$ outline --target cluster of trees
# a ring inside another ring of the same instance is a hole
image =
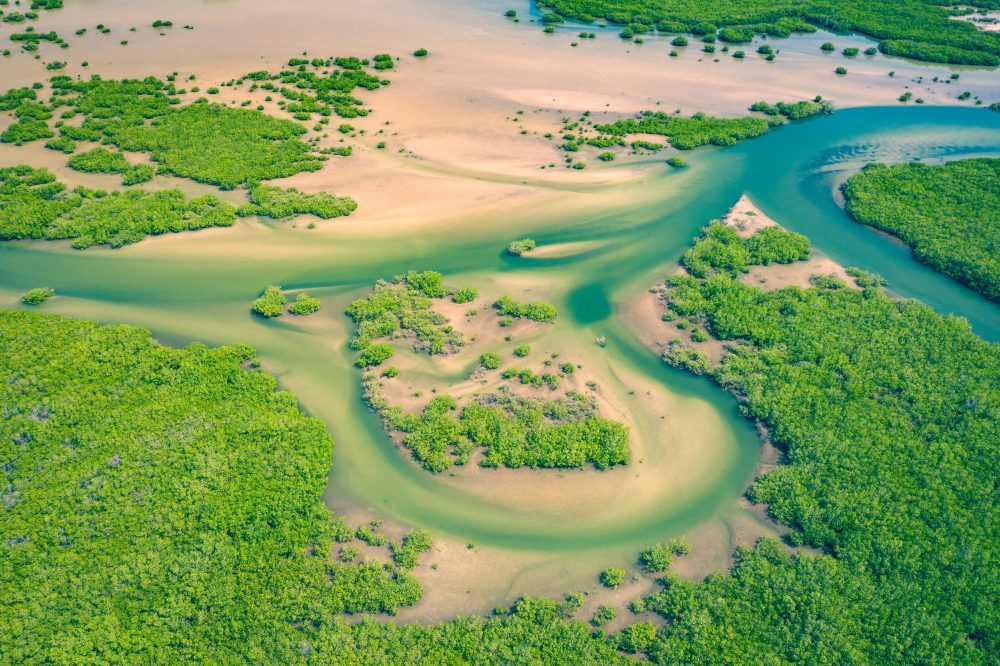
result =
[[[50,79],[55,96],[50,107],[37,103],[35,89],[13,89],[0,97],[0,110],[12,111],[18,120],[0,134],[0,141],[19,144],[55,136],[48,123],[57,108],[66,107],[63,118],[82,116],[80,124],[55,123],[61,136],[46,143],[46,147],[72,154],[78,141],[100,141],[127,151],[148,152],[161,173],[184,177],[230,189],[247,184],[250,203],[240,208],[238,214],[280,217],[308,213],[327,219],[352,213],[357,205],[353,199],[325,193],[307,194],[296,190],[260,185],[260,181],[321,169],[326,156],[313,154],[309,145],[298,138],[308,130],[296,122],[271,117],[258,110],[228,107],[199,100],[190,105],[182,105],[173,81],[166,83],[154,77],[138,80],[105,81],[96,76],[88,81],[75,80],[65,75]],[[122,174],[125,186],[152,180],[155,170],[147,164],[131,165],[123,154],[100,147],[70,158],[70,168],[91,172]]]
[[[0,143],[11,143],[19,146],[40,139],[53,137],[54,133],[49,127],[46,121],[52,117],[52,113],[49,107],[30,100],[34,100],[34,91],[24,88],[9,91],[0,99],[3,103],[0,108],[4,110],[13,110],[16,121],[8,126],[0,135]],[[25,91],[30,92],[31,98],[23,96]]]
[[[794,103],[778,102],[772,105],[765,101],[760,101],[749,107],[749,111],[760,112],[770,116],[782,116],[790,120],[797,120],[815,115],[832,113],[833,106],[818,96],[811,101],[803,100]]]
[[[350,197],[337,196],[323,192],[310,194],[301,192],[295,188],[286,188],[257,184],[252,184],[247,189],[250,203],[240,206],[237,210],[238,216],[264,216],[277,219],[306,214],[310,214],[325,219],[348,215],[357,208],[357,203]]]
[[[123,185],[129,185],[139,184],[150,181],[154,175],[154,170],[147,164],[132,165],[120,152],[113,152],[101,147],[97,147],[87,152],[75,155],[69,159],[68,166],[75,170],[92,173],[123,174]],[[54,142],[47,142],[47,147]],[[57,141],[67,139],[63,137]]]
[[[543,0],[538,4],[546,11],[587,23],[601,18],[626,26],[631,36],[657,30],[664,33],[689,33],[712,36],[725,34],[729,41],[746,42],[754,33],[785,37],[794,32],[815,32],[816,28],[860,33],[880,41],[879,49],[888,54],[905,56],[933,62],[994,66],[1000,64],[1000,36],[978,29],[968,22],[951,20],[953,16],[965,13],[962,8],[946,6],[939,0],[808,0],[794,4],[779,0],[753,0],[737,3],[720,0],[671,0]],[[997,8],[990,0],[980,0],[973,5]]]
[[[65,154],[71,154],[76,150],[77,146],[76,142],[65,137],[60,137],[51,139],[44,144],[47,149],[63,152]]]
[[[597,416],[594,404],[581,394],[570,392],[563,397],[545,400],[516,396],[505,386],[494,392],[480,396],[460,410],[454,398],[447,394],[437,395],[418,413],[404,413],[400,407],[392,405],[384,398],[379,380],[375,373],[368,372],[363,379],[365,401],[382,417],[386,430],[403,433],[402,443],[428,471],[439,473],[455,465],[465,465],[476,446],[485,450],[480,465],[484,467],[580,468],[589,463],[600,470],[629,462],[628,429],[624,424]]]
[[[365,70],[370,65],[377,70],[391,69],[393,65],[391,56],[380,54],[371,61],[355,57],[319,58],[310,59],[296,58],[289,61],[287,69],[274,73],[263,71],[252,72],[236,80],[235,85],[250,81],[252,90],[258,88],[279,93],[289,102],[284,109],[294,114],[301,114],[301,119],[308,119],[315,114],[327,118],[334,114],[344,118],[353,118],[367,115],[369,111],[363,107],[363,101],[353,95],[357,88],[372,91],[389,84],[388,80]]]
[[[501,317],[524,318],[540,322],[553,322],[558,314],[557,307],[545,301],[535,301],[527,303],[517,301],[507,295],[503,295],[494,302],[493,307]]]
[[[651,573],[661,573],[667,571],[673,563],[674,556],[679,555],[684,555],[690,552],[690,546],[683,540],[673,540],[666,544],[658,543],[644,550],[639,557],[639,562],[643,569]]]
[[[70,107],[71,112],[84,118],[80,125],[61,125],[59,134],[74,141],[102,141],[128,151],[149,153],[161,172],[232,189],[240,185],[321,169],[325,157],[311,154],[309,145],[298,139],[307,129],[294,121],[275,118],[256,110],[207,103],[203,100],[181,106],[174,84],[151,77],[141,80],[104,81],[97,76],[87,81],[78,81],[64,75],[51,78],[51,85],[61,105]]]
[[[533,239],[527,238],[516,240],[510,242],[507,247],[507,254],[514,256],[519,256],[536,248],[538,244]]]
[[[683,255],[682,264],[690,274],[696,277],[704,277],[714,272],[724,272],[731,275],[747,271],[751,265],[768,265],[772,263],[786,264],[807,259],[812,251],[806,236],[787,231],[777,226],[766,226],[747,238],[741,237],[734,228],[715,221],[704,229],[693,246]],[[674,276],[678,280],[684,280],[684,276]]]
[[[22,302],[28,305],[39,305],[56,294],[55,290],[47,287],[32,288],[21,297]]]
[[[309,315],[320,310],[321,306],[319,299],[315,298],[304,292],[300,292],[292,303],[288,306],[288,298],[282,291],[282,287],[275,285],[269,285],[264,291],[253,303],[251,307],[252,311],[265,318],[272,318],[280,316],[285,313],[287,304],[287,312],[294,315],[303,316]]]
[[[72,239],[74,248],[82,249],[95,245],[108,245],[115,248],[140,241],[148,236],[203,228],[211,226],[231,226],[235,219],[235,208],[211,195],[186,199],[181,190],[173,189],[149,193],[138,190],[111,193],[77,187],[72,193],[47,170],[20,165],[0,169],[0,239],[27,239],[31,238]]]
[[[322,168],[324,158],[310,154],[310,147],[298,138],[307,131],[304,127],[292,121],[272,117],[253,109],[231,108],[221,104],[194,103],[153,119],[149,124],[128,125],[114,128],[107,137],[111,143],[130,151],[149,152],[161,172],[215,185],[223,189],[232,189],[242,184],[290,176],[303,171],[316,171]]]
[[[43,32],[38,32],[34,28],[29,26],[25,32],[21,33],[11,33],[9,37],[11,41],[22,43],[22,48],[27,51],[35,51],[41,42],[49,42],[64,48],[68,46],[64,40],[55,31]]]
[[[710,116],[700,112],[689,118],[682,117],[678,115],[647,111],[634,118],[623,119],[609,124],[595,125],[596,130],[614,136],[626,136],[632,134],[653,134],[666,136],[669,143],[674,147],[681,150],[688,150],[708,144],[723,146],[733,145],[742,140],[763,135],[774,124],[783,122],[777,118],[765,119],[759,117],[721,118]]]
[[[283,294],[280,286],[276,285],[271,285],[266,287],[262,295],[255,300],[251,306],[252,311],[265,318],[273,318],[283,314],[287,303],[287,297]]]
[[[792,528],[788,541],[823,549],[829,556],[792,556],[770,539],[738,552],[732,576],[713,575],[702,584],[665,578],[665,588],[644,605],[668,620],[648,652],[653,661],[705,663],[725,657],[736,662],[813,661],[875,663],[990,663],[1000,647],[1000,621],[994,591],[1000,588],[1000,572],[991,564],[997,557],[995,471],[1000,463],[1000,396],[995,389],[1000,372],[1000,348],[978,338],[963,319],[940,315],[917,301],[894,301],[881,292],[878,278],[854,270],[857,289],[825,280],[817,288],[764,291],[735,279],[725,255],[696,251],[711,264],[704,278],[685,276],[668,282],[666,302],[675,313],[702,322],[715,337],[729,342],[729,351],[709,374],[741,399],[744,413],[767,427],[785,462],[756,480],[748,495],[766,504],[771,515]],[[705,235],[695,245],[713,242]]]
[[[857,220],[898,236],[910,246],[918,259],[995,300],[1000,300],[1000,159],[966,159],[935,166],[918,163],[906,163],[889,166],[877,163],[868,165],[843,185],[847,211]]]
[[[302,647],[314,643],[340,655],[366,650],[364,635],[397,631],[372,622],[362,631],[337,618],[341,613],[392,612],[421,598],[422,587],[401,565],[340,563],[331,558],[335,539],[350,541],[350,530],[339,529],[322,500],[333,448],[323,422],[302,415],[292,394],[277,391],[272,376],[242,369],[255,356],[248,346],[164,348],[145,330],[127,326],[109,326],[28,312],[0,311],[0,500],[4,516],[0,546],[0,590],[5,600],[0,616],[0,653],[13,662],[64,661],[132,662],[137,660],[287,663],[303,659]],[[420,533],[399,546],[399,558],[408,567],[427,542]]]
[[[307,293],[301,291],[296,297],[289,307],[288,313],[299,316],[304,316],[312,314],[320,310],[321,306],[321,302],[316,298],[311,296]]]
[[[478,291],[475,287],[469,286],[465,286],[456,290],[452,295],[452,300],[454,303],[461,304],[472,302],[478,297]]]
[[[420,272],[410,270],[406,275],[395,277],[392,281],[379,280],[367,298],[355,300],[346,311],[355,320],[356,332],[351,344],[354,349],[364,352],[376,339],[388,337],[414,336],[417,341],[416,346],[432,354],[440,354],[464,344],[461,333],[448,324],[444,316],[430,309],[434,298],[443,298],[448,292],[442,285],[442,277],[440,273],[431,270]]]

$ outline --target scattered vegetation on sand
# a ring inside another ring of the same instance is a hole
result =
[[[287,68],[277,72],[258,71],[247,74],[233,82],[237,86],[249,81],[253,90],[257,88],[280,94],[286,101],[285,110],[303,121],[317,115],[325,119],[334,114],[343,118],[355,118],[369,113],[360,99],[354,96],[354,91],[358,89],[373,91],[389,83],[382,73],[374,74],[366,70],[369,66],[377,71],[393,68],[392,58],[385,54],[381,54],[371,61],[351,56],[328,59],[318,58],[294,58],[288,62]],[[413,54],[418,57],[426,56],[426,51],[422,49]]]
[[[380,414],[388,431],[400,434],[401,442],[428,471],[441,472],[454,465],[466,464],[475,448],[483,449],[482,467],[581,467],[589,463],[600,469],[628,462],[628,430],[623,424],[598,416],[593,400],[574,392],[547,401],[513,394],[506,384],[469,402],[461,410],[452,395],[438,394],[418,413],[406,413],[383,396],[381,378],[377,372],[366,372],[363,377],[364,397],[371,408]],[[395,351],[389,340],[412,337],[416,351],[437,354],[455,351],[464,344],[462,335],[449,324],[446,318],[430,308],[434,300],[448,296],[440,272],[412,272],[389,281],[379,281],[367,298],[357,300],[347,309],[358,327],[351,345],[362,352],[356,364],[363,368],[378,365],[394,355]],[[549,322],[555,317],[555,307],[542,302],[523,304],[502,296],[497,309],[502,316],[523,316]],[[504,372],[503,379],[514,379],[539,387],[559,388],[559,377],[553,373],[537,374],[529,370]],[[497,370],[502,360],[496,352],[482,353],[478,365],[485,370]],[[528,345],[520,345],[514,354],[524,357],[531,351]]]

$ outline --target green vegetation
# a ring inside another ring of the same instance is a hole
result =
[[[594,626],[601,627],[617,617],[617,613],[613,607],[606,605],[600,605],[591,621]]]
[[[313,59],[295,58],[288,62],[288,68],[276,73],[257,71],[245,75],[235,82],[237,86],[247,81],[266,91],[278,93],[286,100],[285,110],[305,120],[316,114],[326,119],[333,114],[345,118],[353,118],[366,115],[370,112],[363,106],[363,102],[352,94],[359,88],[374,91],[390,82],[365,70],[370,63],[376,70],[392,69],[392,57],[381,53],[370,62],[353,56],[328,59],[317,58]],[[420,57],[420,51],[427,51],[421,49],[413,55]]]
[[[231,226],[235,218],[235,208],[210,195],[186,199],[180,190],[173,189],[148,193],[137,190],[111,193],[79,187],[71,193],[49,171],[22,165],[0,169],[0,239],[73,239],[73,246],[82,249],[96,245],[108,245],[114,248],[143,240],[145,236],[199,229],[211,226]]]
[[[537,246],[536,242],[532,239],[528,238],[512,241],[507,245],[507,254],[513,256],[519,256],[536,248]]]
[[[284,314],[287,298],[282,292],[280,286],[270,285],[264,291],[262,295],[253,302],[251,310],[261,316],[267,318],[272,318]]]
[[[272,376],[240,369],[254,358],[252,349],[241,345],[211,349],[196,343],[181,351],[158,346],[147,331],[129,326],[110,326],[26,312],[0,311],[0,450],[4,519],[0,582],[4,598],[0,651],[12,662],[69,661],[136,662],[154,654],[165,662],[290,662],[300,658],[303,644],[341,664],[368,650],[364,635],[385,634],[385,649],[392,650],[390,635],[411,635],[429,645],[447,628],[394,628],[372,623],[354,627],[336,617],[341,613],[389,612],[416,602],[423,595],[420,584],[403,570],[377,563],[345,565],[331,557],[336,524],[322,500],[333,446],[322,422],[303,416],[290,393],[276,392]],[[611,654],[580,627],[561,624],[555,602],[525,601],[501,632],[542,630],[541,642],[576,633],[575,647],[596,654]],[[478,641],[483,627],[449,625]]]
[[[86,152],[75,155],[68,160],[68,166],[75,170],[93,173],[123,174],[123,184],[130,185],[148,182],[153,178],[154,173],[151,167],[142,164],[134,166],[128,162],[122,154],[98,147]],[[64,137],[58,140],[68,140]]]
[[[624,569],[616,567],[610,567],[600,574],[600,580],[601,584],[608,588],[615,589],[624,583],[626,573]]]
[[[478,297],[478,291],[475,287],[469,286],[465,286],[455,291],[452,297],[452,301],[459,304],[470,303]]]
[[[65,137],[59,137],[61,138],[51,139],[45,143],[45,147],[48,149],[70,154],[76,150],[77,144],[73,141]]]
[[[21,298],[22,302],[28,305],[38,305],[55,295],[55,289],[44,287],[42,288],[34,288],[25,293]]]
[[[418,57],[425,57],[429,54],[428,53],[427,49],[423,48],[420,48],[413,52],[413,56]]]
[[[575,392],[547,401],[514,396],[507,386],[478,397],[460,410],[455,400],[447,394],[438,394],[418,413],[406,413],[383,398],[379,375],[370,371],[363,376],[364,397],[368,405],[382,417],[386,430],[403,434],[401,442],[428,471],[441,472],[456,464],[465,464],[476,447],[485,449],[480,465],[487,467],[581,467],[589,463],[600,469],[628,462],[628,430],[624,425],[598,416],[594,402]],[[358,328],[351,345],[362,352],[356,364],[360,367],[375,366],[394,355],[392,344],[377,340],[413,336],[416,340],[415,349],[431,354],[447,353],[464,344],[461,334],[449,325],[446,318],[430,309],[434,299],[447,296],[440,273],[412,271],[391,281],[379,281],[367,298],[354,301],[348,309]],[[555,317],[555,307],[545,303],[519,304],[504,296],[497,302],[545,322]],[[550,373],[539,375],[528,370],[502,375],[506,380],[518,376],[522,382],[558,389],[559,377]],[[494,351],[481,354],[478,365],[490,371],[499,368],[502,359]],[[524,344],[514,352],[524,357],[531,350]]]
[[[683,168],[687,166],[687,162],[677,155],[666,160],[666,164],[672,167],[677,168]]]
[[[231,189],[239,185],[321,169],[324,157],[310,154],[310,147],[298,138],[307,131],[304,127],[291,121],[274,118],[256,110],[228,107],[201,101],[188,105],[180,105],[173,86],[152,77],[141,80],[106,81],[96,77],[86,81],[76,81],[67,76],[58,76],[51,79],[52,87],[84,119],[79,126],[61,126],[60,135],[76,141],[101,141],[126,151],[147,152],[159,166],[158,171]]]
[[[0,143],[12,143],[19,146],[40,139],[53,137],[54,133],[45,122],[53,116],[48,107],[30,100],[35,98],[34,91],[24,88],[10,90],[0,98],[0,110],[13,110],[16,121],[7,127],[0,135]]]
[[[375,70],[382,70],[393,69],[394,66],[392,57],[388,54],[376,54],[372,60],[372,65]]]
[[[394,562],[402,569],[407,570],[414,568],[417,564],[420,555],[433,547],[431,533],[426,530],[415,530],[404,536],[400,544],[392,544],[390,548]]]
[[[410,271],[406,276],[397,276],[391,281],[379,280],[367,298],[354,301],[346,312],[354,319],[357,329],[351,344],[354,349],[364,351],[376,338],[389,337],[412,336],[416,338],[415,347],[432,354],[441,354],[464,345],[463,337],[450,326],[444,316],[430,309],[434,298],[442,298],[448,293],[441,284],[442,275],[434,271]]]
[[[514,355],[521,358],[528,356],[530,352],[530,345],[520,345],[514,348]]]
[[[843,185],[847,211],[857,220],[898,236],[910,246],[918,259],[995,300],[1000,300],[1000,159],[969,159],[953,161],[939,166],[910,163],[892,165],[870,164]]]
[[[777,102],[772,105],[765,101],[760,101],[749,107],[750,111],[759,112],[769,116],[781,116],[789,120],[798,120],[815,115],[832,113],[833,109],[831,105],[820,97],[816,97],[811,101],[803,100],[793,103]]]
[[[651,573],[661,573],[667,571],[670,567],[673,561],[673,556],[687,554],[689,551],[689,546],[684,541],[676,540],[666,544],[656,544],[645,550],[640,554],[639,561],[642,567],[647,571]]]
[[[647,111],[634,118],[623,119],[610,124],[597,125],[596,130],[610,135],[623,137],[632,134],[653,134],[665,136],[672,146],[681,150],[689,150],[702,145],[711,144],[724,146],[735,145],[738,141],[765,134],[770,126],[769,121],[758,117],[749,117],[728,119],[712,117],[702,113],[696,113],[690,119],[661,112],[651,112]]]
[[[751,265],[767,265],[771,263],[786,264],[807,259],[810,253],[810,244],[804,236],[786,231],[776,226],[767,226],[748,238],[743,238],[731,227],[718,223],[713,223],[704,229],[694,246],[683,255],[682,264],[694,277],[705,277],[713,272],[724,272],[732,276],[748,270]]]
[[[496,352],[486,352],[480,356],[480,365],[487,370],[495,370],[499,368],[501,361],[501,357]]]
[[[967,21],[952,21],[951,17],[964,13],[963,9],[946,5],[939,0],[809,0],[795,4],[782,0],[752,0],[748,2],[679,0],[541,0],[540,7],[559,16],[587,23],[599,18],[627,26],[630,34],[641,34],[655,29],[667,33],[690,33],[713,36],[721,29],[729,37],[742,40],[757,33],[785,38],[794,32],[814,32],[818,28],[846,32],[856,32],[881,41],[878,48],[884,53],[943,63],[994,66],[1000,64],[1000,36],[978,29]],[[972,6],[997,9],[994,0],[976,0]]]
[[[332,195],[324,192],[311,194],[301,192],[295,188],[286,188],[257,184],[252,184],[247,191],[251,202],[238,207],[237,214],[242,217],[258,215],[279,219],[305,214],[309,214],[325,219],[349,215],[357,208],[357,203],[351,198]]]
[[[295,299],[288,308],[288,312],[293,315],[302,316],[306,316],[314,313],[320,310],[321,306],[320,300],[311,296],[303,292],[297,295]]]
[[[400,407],[391,405],[382,395],[378,376],[369,372],[363,379],[365,401],[382,417],[387,430],[404,434],[401,442],[428,471],[439,473],[452,466],[465,464],[476,446],[485,449],[480,467],[579,468],[591,462],[598,470],[629,462],[628,428],[622,424],[599,416],[593,403],[581,394],[569,393],[564,397],[545,401],[513,395],[505,385],[495,392],[481,395],[459,411],[457,403],[450,395],[438,394],[418,413],[404,413]]]
[[[545,301],[537,301],[526,303],[516,301],[509,296],[503,295],[492,305],[501,317],[524,318],[540,322],[553,322],[558,314],[555,306]]]
[[[891,300],[879,290],[879,279],[853,270],[857,290],[830,283],[808,289],[789,288],[766,292],[734,278],[728,254],[699,247],[715,242],[707,230],[690,253],[707,260],[701,277],[678,275],[669,280],[663,299],[674,314],[697,322],[730,347],[720,363],[707,369],[712,378],[741,398],[744,414],[766,426],[786,462],[758,478],[748,493],[754,501],[765,503],[772,516],[793,528],[788,541],[820,548],[831,555],[793,557],[772,539],[738,551],[732,574],[692,584],[671,576],[663,579],[664,588],[643,605],[668,621],[648,651],[652,661],[702,663],[724,660],[850,663],[991,663],[997,650],[999,618],[994,598],[1000,575],[992,564],[997,552],[995,473],[998,463],[1000,347],[977,338],[964,320],[938,314],[919,302]]]
[[[387,343],[373,343],[364,348],[356,363],[357,367],[370,367],[379,365],[393,356],[395,351],[391,344]]]

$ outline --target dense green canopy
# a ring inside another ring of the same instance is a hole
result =
[[[5,600],[0,615],[0,653],[12,662],[287,662],[315,632],[334,631],[334,616],[345,611],[391,611],[420,599],[422,587],[403,570],[386,570],[380,563],[346,565],[331,561],[335,522],[321,500],[333,447],[322,422],[302,415],[292,394],[276,391],[273,377],[241,368],[253,360],[253,350],[241,345],[212,349],[196,344],[180,351],[159,346],[143,328],[111,326],[24,312],[0,311],[0,503],[0,595]]]
[[[912,247],[917,258],[995,300],[1000,300],[1000,159],[969,159],[950,162],[939,166],[911,163],[892,165],[870,164],[843,185],[848,212],[857,220],[897,235]]]
[[[599,18],[628,26],[628,34],[640,34],[655,29],[665,32],[688,32],[713,35],[722,27],[737,26],[764,34],[785,37],[794,32],[812,32],[817,28],[857,32],[881,41],[879,47],[884,53],[936,62],[994,66],[1000,64],[1000,35],[979,30],[970,23],[950,19],[958,12],[941,0],[575,0],[539,0],[539,6],[564,17],[590,22]],[[1000,6],[995,0],[972,0],[964,5],[995,9]]]
[[[1000,539],[995,474],[1000,465],[1000,347],[977,338],[963,319],[942,316],[918,302],[889,300],[874,277],[856,272],[857,290],[834,280],[819,280],[815,288],[766,291],[742,283],[729,267],[726,254],[701,250],[717,234],[711,227],[694,245],[703,277],[680,275],[670,279],[664,297],[669,307],[731,343],[730,351],[716,367],[696,366],[742,398],[744,413],[767,426],[786,463],[757,479],[749,495],[767,504],[771,515],[793,528],[790,541],[822,548],[837,559],[790,558],[770,542],[741,553],[733,576],[712,576],[705,585],[672,581],[647,604],[669,620],[653,653],[664,661],[715,662],[723,655],[735,662],[924,663],[990,663],[998,650],[1000,574],[994,564]],[[667,359],[685,365],[689,359],[668,353]]]
[[[0,240],[15,239],[72,239],[74,247],[81,249],[97,245],[121,246],[141,241],[147,236],[217,226],[232,226],[236,216],[236,209],[211,194],[188,199],[178,188],[149,192],[135,189],[122,192],[110,192],[77,188],[71,192],[48,170],[19,165],[0,169]]]

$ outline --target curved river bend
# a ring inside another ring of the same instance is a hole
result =
[[[724,214],[744,191],[769,215],[790,229],[807,235],[818,249],[840,263],[881,273],[897,295],[920,299],[940,311],[961,314],[986,340],[1000,339],[999,307],[917,262],[903,245],[849,220],[834,198],[838,183],[868,160],[932,159],[1000,153],[1000,115],[983,110],[940,108],[861,108],[787,126],[733,148],[695,151],[685,172],[657,168],[640,182],[598,187],[572,196],[593,198],[591,214],[568,213],[557,195],[551,203],[470,220],[431,225],[411,237],[345,236],[247,222],[229,230],[188,235],[183,242],[158,238],[124,250],[76,252],[59,243],[0,243],[0,303],[12,305],[23,291],[42,284],[56,287],[60,295],[46,309],[92,319],[146,325],[164,342],[248,343],[256,347],[267,368],[298,395],[307,411],[327,421],[336,443],[327,502],[350,516],[377,516],[397,525],[425,527],[457,544],[475,542],[501,558],[510,552],[522,573],[536,566],[539,581],[574,582],[615,561],[629,561],[646,545],[731,515],[757,464],[760,444],[752,427],[739,414],[734,400],[709,382],[663,367],[616,316],[619,306],[670,272],[700,226]],[[600,335],[607,339],[599,370],[626,395],[628,386],[649,387],[656,404],[634,404],[636,438],[664,443],[641,448],[642,461],[608,473],[507,471],[435,477],[421,470],[395,448],[362,403],[343,307],[377,280],[412,268],[433,268],[444,273],[449,284],[486,284],[499,276],[523,275],[540,283],[561,307],[558,345],[582,349]],[[306,288],[325,299],[316,323],[264,322],[249,317],[247,303],[266,284]],[[588,249],[573,256],[515,261],[501,255],[507,241],[524,233],[544,244],[589,241]],[[685,479],[688,460],[698,468],[696,478]]]

